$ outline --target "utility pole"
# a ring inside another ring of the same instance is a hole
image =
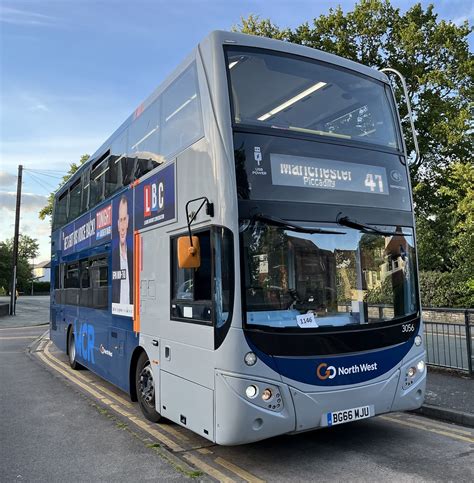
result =
[[[14,239],[13,252],[12,275],[12,281],[10,299],[10,315],[15,315],[16,311],[16,293],[17,271],[18,255],[19,233],[20,212],[21,202],[22,176],[23,166],[19,164],[18,168],[17,191],[16,206]]]

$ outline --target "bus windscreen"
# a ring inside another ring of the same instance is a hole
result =
[[[366,142],[396,149],[399,145],[393,107],[389,99],[388,88],[383,83],[357,73],[305,58],[254,50],[249,51],[245,50],[229,49],[227,53],[227,63],[229,71],[231,96],[233,103],[234,119],[235,125],[248,125],[329,137],[335,139]]]
[[[386,323],[416,314],[419,309],[416,284],[416,262],[412,228],[384,227],[391,235],[368,233],[344,227],[337,236],[321,233],[301,233],[260,221],[241,224],[242,247],[244,263],[244,299],[248,326],[261,326],[279,329],[294,329],[301,330]]]

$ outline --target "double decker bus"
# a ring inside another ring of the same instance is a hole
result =
[[[422,406],[426,377],[418,285],[413,208],[405,144],[391,86],[385,73],[314,49],[269,39],[217,31],[205,38],[167,80],[112,135],[55,195],[52,232],[51,340],[68,355],[72,368],[85,367],[129,393],[151,422],[166,418],[220,445],[247,443],[286,433],[295,433]]]

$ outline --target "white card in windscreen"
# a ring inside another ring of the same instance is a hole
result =
[[[316,316],[312,313],[307,313],[305,314],[297,315],[296,318],[297,323],[299,327],[304,328],[315,328],[319,327],[316,321]]]

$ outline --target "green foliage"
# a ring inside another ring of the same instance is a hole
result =
[[[17,274],[17,286],[19,291],[27,291],[33,277],[32,268],[30,264],[30,260],[36,257],[39,252],[39,245],[37,240],[26,235],[19,234]],[[10,290],[12,281],[13,241],[13,238],[0,243],[0,286],[6,294]]]
[[[381,285],[374,289],[368,290],[367,297],[367,301],[369,305],[376,305],[380,304],[385,305],[393,305],[394,295],[391,278],[388,277],[383,280]]]
[[[474,168],[472,161],[474,124],[473,120],[474,92],[474,56],[469,50],[468,37],[473,30],[467,21],[459,25],[438,18],[433,5],[423,7],[419,2],[404,12],[393,6],[389,0],[360,0],[351,11],[344,12],[341,7],[330,8],[327,14],[310,20],[295,28],[280,28],[270,20],[251,15],[233,30],[300,44],[339,55],[375,68],[391,67],[400,71],[406,79],[409,98],[412,105],[420,150],[420,158],[415,160],[411,136],[404,136],[411,161],[410,167],[417,224],[417,241],[421,276],[424,281],[442,280],[443,290],[433,286],[436,296],[425,286],[422,298],[425,305],[472,304],[472,292],[474,285]],[[405,134],[410,132],[403,95],[398,85],[393,84]],[[374,294],[372,298],[382,300],[384,294]]]
[[[83,164],[91,157],[87,154],[85,154],[80,157],[79,163],[71,163],[69,170],[65,176],[64,175],[58,187],[59,190],[69,179],[80,167]],[[47,201],[47,203],[39,212],[39,219],[44,220],[47,216],[51,217],[52,215],[54,200],[54,196],[56,191],[49,194]]]
[[[36,294],[40,294],[38,293],[45,294],[49,294],[50,290],[50,282],[42,282],[36,281],[34,282],[33,283],[33,293]]]
[[[457,272],[447,272],[427,271],[420,273],[419,280],[422,306],[427,307],[449,307],[470,308],[474,308],[474,284],[464,274]]]

